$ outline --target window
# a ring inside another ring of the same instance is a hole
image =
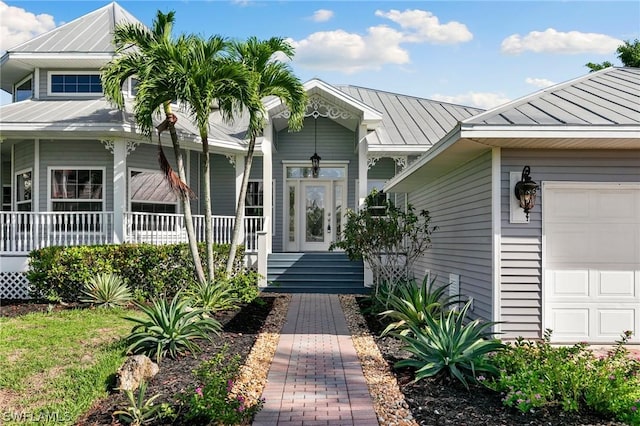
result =
[[[50,73],[49,76],[50,80],[49,93],[53,95],[64,94],[102,94],[102,86],[100,76],[98,73],[78,73],[74,74],[58,73]]]
[[[17,211],[32,211],[32,170],[26,170],[16,173],[16,205]]]
[[[103,187],[105,170],[101,169],[50,169],[52,211],[91,211],[96,212],[103,211]]]
[[[33,96],[33,88],[32,79],[33,78],[29,77],[25,80],[24,80],[15,86],[14,97],[14,102],[19,102],[25,100],[31,99]]]
[[[2,210],[5,211],[11,211],[11,186],[9,185],[4,185],[2,188]]]
[[[382,191],[384,185],[384,181],[372,180],[367,181],[367,190],[369,195],[367,197],[367,202],[368,208],[372,216],[386,216],[387,194]]]
[[[263,216],[263,183],[260,181],[249,181],[246,195],[245,200],[245,216]]]
[[[129,180],[130,208],[132,212],[161,213],[177,213],[177,206],[178,198],[171,189],[162,172],[158,171],[144,170],[130,170]]]

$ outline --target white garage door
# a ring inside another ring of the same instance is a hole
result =
[[[576,183],[545,182],[543,188],[543,256],[545,271],[543,297],[545,302],[543,308],[544,326],[553,330],[552,339],[557,342],[569,342],[584,341],[606,343],[616,341],[624,330],[633,330],[635,342],[639,339],[640,327],[640,184]]]

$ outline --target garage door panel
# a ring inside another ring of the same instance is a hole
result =
[[[596,271],[598,272],[597,276],[598,280],[597,286],[598,290],[597,295],[604,298],[609,297],[613,297],[617,298],[621,297],[638,298],[638,284],[636,280],[636,274],[632,271]]]
[[[553,329],[552,339],[557,342],[588,341],[600,343],[614,343],[626,329],[637,335],[640,331],[640,184],[560,183],[543,184],[543,259],[544,277],[543,294],[544,302],[543,309],[544,327]]]

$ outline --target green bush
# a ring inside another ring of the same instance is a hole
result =
[[[484,381],[485,385],[494,390],[504,393],[503,403],[507,406],[514,407],[521,411],[525,412],[547,405],[558,405],[568,412],[573,412],[586,408],[606,416],[615,418],[634,425],[640,424],[640,360],[631,358],[625,346],[632,332],[625,332],[616,346],[605,355],[597,356],[591,351],[586,343],[555,347],[550,344],[551,331],[547,330],[543,340],[534,342],[520,339],[503,351],[495,355],[493,360],[499,368],[500,374],[494,379]]]
[[[138,426],[153,422],[158,418],[162,411],[162,405],[154,405],[154,401],[162,395],[158,394],[146,399],[147,382],[141,381],[140,385],[136,396],[134,392],[128,389],[125,392],[129,404],[123,406],[112,414],[118,417],[120,421],[133,426]]]
[[[91,278],[85,285],[82,291],[84,297],[81,301],[87,303],[96,304],[102,307],[110,307],[123,306],[129,303],[134,298],[128,287],[119,275],[112,273],[100,273]]]
[[[169,303],[165,297],[153,300],[150,306],[138,303],[135,305],[142,311],[143,317],[125,317],[136,324],[127,338],[129,345],[128,352],[145,354],[150,357],[154,355],[158,364],[166,354],[172,359],[187,351],[193,354],[199,352],[200,348],[194,341],[200,339],[211,340],[211,333],[219,334],[222,327],[219,321],[205,316],[205,311],[200,308],[191,308],[190,299],[184,298],[178,292]]]
[[[245,397],[235,391],[234,385],[239,369],[239,356],[229,357],[227,348],[226,346],[210,360],[201,364],[194,373],[198,384],[182,395],[181,399],[186,406],[185,418],[189,424],[198,424],[233,425],[246,424],[262,408],[263,400],[259,400],[257,404],[250,407],[246,405]]]
[[[213,312],[233,309],[237,307],[241,300],[235,295],[227,280],[220,280],[213,282],[204,283],[196,282],[188,289],[186,293],[191,299],[194,307],[201,308],[207,312]]]
[[[410,334],[400,336],[407,345],[403,348],[413,355],[413,358],[400,361],[396,363],[396,367],[416,367],[415,382],[427,377],[442,376],[456,379],[468,388],[468,380],[475,383],[479,374],[497,375],[498,371],[494,364],[494,360],[487,355],[502,349],[503,345],[500,341],[491,338],[491,333],[486,330],[496,323],[477,320],[465,323],[465,318],[471,302],[467,302],[460,312],[452,311],[442,312],[436,317],[428,315],[425,319],[426,327],[419,328],[412,326]]]
[[[165,245],[137,244],[121,244],[115,245],[64,247],[49,247],[33,251],[29,254],[30,264],[27,277],[32,285],[32,297],[39,298],[46,297],[53,300],[77,301],[81,298],[83,285],[95,275],[102,273],[118,273],[138,299],[156,297],[163,295],[172,296],[195,281],[193,262],[188,246],[184,244]],[[224,272],[229,245],[215,245],[214,250],[214,259],[218,276]],[[243,271],[244,248],[238,249],[235,271]],[[200,244],[199,248],[204,257],[204,245]]]

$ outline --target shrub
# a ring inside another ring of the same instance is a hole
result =
[[[547,405],[560,405],[564,411],[573,412],[586,408],[606,416],[613,417],[631,424],[640,424],[640,360],[633,360],[624,346],[630,337],[631,332],[625,332],[616,347],[603,356],[598,357],[589,349],[587,343],[579,343],[572,346],[551,346],[550,342],[551,330],[546,330],[543,340],[534,342],[521,339],[494,356],[494,360],[500,371],[499,377],[485,382],[486,386],[494,390],[504,393],[503,403],[507,406],[514,407],[523,412]]]
[[[396,363],[396,367],[416,367],[415,382],[427,377],[442,376],[457,379],[468,389],[468,381],[476,382],[476,377],[481,374],[498,375],[498,370],[494,365],[494,361],[486,355],[503,349],[503,344],[495,339],[491,339],[491,333],[485,331],[496,323],[479,320],[474,320],[465,324],[465,318],[471,302],[467,302],[460,312],[452,311],[440,313],[437,318],[429,315],[425,317],[426,326],[421,328],[411,327],[412,335],[400,336],[407,345],[403,348],[412,353],[414,358],[400,361]]]
[[[147,383],[143,381],[140,385],[138,390],[137,397],[132,390],[126,390],[125,393],[129,404],[112,413],[118,416],[120,421],[133,426],[137,426],[153,422],[160,416],[163,406],[161,405],[154,405],[154,401],[162,395],[157,394],[145,400],[145,396],[147,387]]]
[[[234,387],[234,383],[239,370],[239,356],[228,357],[228,349],[225,345],[212,359],[201,364],[194,373],[197,384],[186,393],[182,395],[181,399],[186,406],[185,417],[189,424],[214,424],[231,425],[246,424],[262,407],[263,401],[259,400],[256,405],[248,406],[244,396],[238,393]]]
[[[220,280],[216,282],[210,282],[203,284],[199,282],[195,282],[186,293],[191,299],[194,307],[202,308],[205,312],[213,312],[233,309],[237,307],[240,300],[235,294],[228,281],[224,280]]]
[[[457,298],[446,294],[448,284],[441,287],[435,287],[435,278],[429,282],[429,277],[425,276],[421,285],[414,279],[395,285],[393,291],[383,295],[387,299],[380,302],[390,308],[379,314],[384,317],[395,321],[386,327],[382,334],[391,333],[405,335],[412,329],[421,329],[428,326],[427,317],[437,317],[450,306],[457,302]]]
[[[235,296],[243,303],[250,303],[258,297],[260,292],[258,285],[258,279],[259,275],[257,272],[249,270],[242,273],[238,272],[234,275],[226,279]]]
[[[196,280],[194,272],[192,257],[186,244],[161,245],[141,244],[121,244],[115,245],[64,247],[49,247],[32,251],[29,255],[29,269],[27,277],[32,285],[32,296],[36,298],[46,297],[52,300],[76,301],[80,299],[84,283],[99,273],[118,273],[137,297],[157,297],[164,294],[170,297]],[[224,272],[229,245],[215,245],[214,256],[217,274]],[[243,248],[238,248],[236,273],[243,270],[244,254]],[[198,246],[204,252],[204,244]]]
[[[133,297],[128,287],[119,275],[112,273],[101,273],[94,276],[86,283],[82,292],[86,297],[80,301],[87,303],[96,304],[103,307],[108,307],[123,306],[129,303]]]
[[[198,339],[204,339],[211,340],[210,333],[218,334],[222,327],[217,320],[204,316],[205,312],[202,308],[191,308],[190,300],[177,293],[170,303],[164,297],[153,300],[150,306],[134,302],[144,315],[142,318],[134,317],[125,317],[136,324],[127,338],[129,345],[127,351],[134,353],[140,353],[150,356],[155,356],[157,363],[167,354],[171,359],[187,351],[193,354],[199,352],[200,348],[194,341]]]

